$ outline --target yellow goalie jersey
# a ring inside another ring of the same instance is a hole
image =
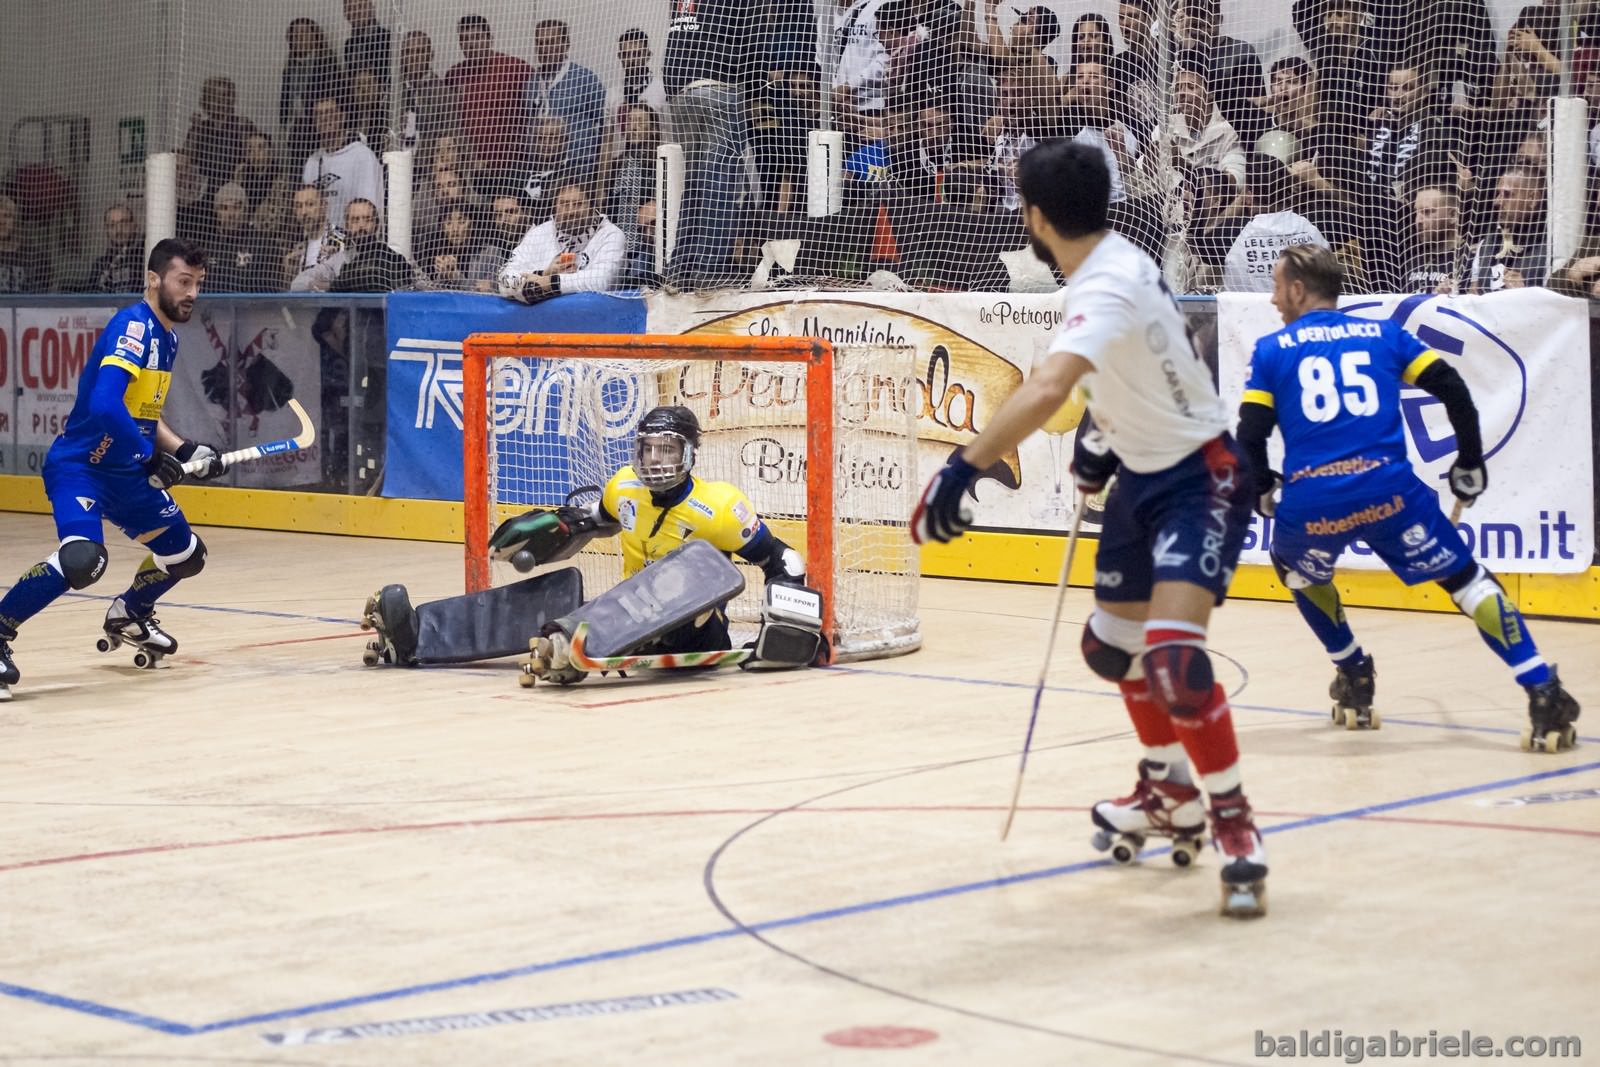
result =
[[[604,512],[620,524],[624,577],[630,577],[689,540],[705,540],[720,551],[759,563],[771,553],[773,538],[745,494],[731,483],[687,478],[684,484],[668,494],[673,502],[662,508],[654,502],[651,491],[638,478],[630,464],[616,471],[604,488],[601,503]]]

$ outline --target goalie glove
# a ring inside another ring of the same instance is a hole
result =
[[[494,532],[489,543],[491,558],[503,562],[509,560],[519,572],[531,571],[534,567],[566,559],[574,555],[595,537],[615,532],[616,526],[602,521],[594,506],[564,505],[555,509],[531,511],[504,521]]]
[[[1078,489],[1086,495],[1093,495],[1103,490],[1120,466],[1120,458],[1111,450],[1103,432],[1092,426],[1075,436],[1072,461],[1069,470]]]
[[[761,614],[761,627],[754,644],[756,658],[742,665],[749,669],[783,669],[809,666],[818,660],[824,645],[822,630],[822,596],[818,591],[807,587],[775,582],[767,584]]]

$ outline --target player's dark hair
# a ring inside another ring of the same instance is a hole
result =
[[[176,238],[167,238],[158,242],[152,250],[147,263],[147,269],[160,277],[164,276],[174,260],[181,260],[191,268],[197,270],[206,268],[206,257],[202,248],[196,243]]]
[[[1269,81],[1281,70],[1289,70],[1302,80],[1308,80],[1312,75],[1312,68],[1310,64],[1303,56],[1289,56],[1280,59],[1271,64],[1269,71]]]
[[[625,30],[619,35],[618,42],[619,44],[627,42],[639,42],[648,45],[649,41],[649,34],[641,28],[635,27]]]
[[[1065,139],[1051,139],[1040,143],[1023,154],[1017,165],[1017,188],[1026,205],[1038,207],[1062,237],[1070,239],[1086,236],[1106,228],[1110,194],[1110,174],[1103,154],[1098,147]]]
[[[1337,300],[1342,293],[1345,272],[1341,263],[1330,249],[1314,244],[1289,246],[1280,253],[1278,262],[1282,265],[1285,282],[1301,281],[1309,293],[1328,300]]]
[[[555,19],[543,19],[535,25],[535,34],[551,28],[558,30],[563,40],[570,41],[570,30],[566,22]]]
[[[469,14],[463,16],[458,20],[457,27],[458,34],[463,31],[471,29],[481,31],[486,34],[492,33],[488,19],[480,14]]]

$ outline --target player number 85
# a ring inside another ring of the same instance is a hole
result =
[[[1365,351],[1349,351],[1341,354],[1337,376],[1331,359],[1321,356],[1309,356],[1301,361],[1298,368],[1303,411],[1308,419],[1318,423],[1331,421],[1338,416],[1342,407],[1354,416],[1371,416],[1379,411],[1379,398],[1375,382],[1363,369],[1371,364],[1370,354]],[[1346,388],[1340,391],[1341,381]]]

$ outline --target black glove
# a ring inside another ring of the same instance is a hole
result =
[[[1095,427],[1075,435],[1072,459],[1069,470],[1078,489],[1086,495],[1092,495],[1101,491],[1120,466],[1120,459],[1110,448],[1102,432]]]
[[[931,540],[943,543],[952,541],[972,525],[973,515],[961,498],[970,493],[972,484],[979,474],[978,469],[961,458],[958,452],[951,456],[946,465],[931,480],[921,496],[912,516],[911,532],[914,543],[924,544]]]
[[[185,475],[181,461],[174,455],[157,448],[143,462],[143,467],[148,476],[148,483],[155,488],[164,490],[183,482]]]
[[[1449,482],[1451,490],[1455,496],[1469,506],[1487,489],[1488,482],[1487,471],[1481,459],[1469,463],[1459,456],[1450,469]]]
[[[1255,476],[1255,507],[1258,513],[1268,518],[1275,514],[1278,503],[1277,494],[1283,483],[1282,474],[1267,467]]]
[[[222,475],[225,471],[220,451],[217,447],[208,443],[185,440],[173,454],[181,463],[186,464],[192,461],[203,461],[207,465],[200,471],[189,476],[201,481],[211,480]]]

